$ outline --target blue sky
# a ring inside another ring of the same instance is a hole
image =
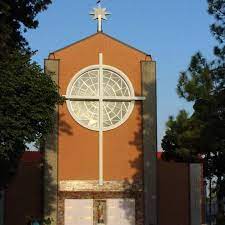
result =
[[[200,51],[208,58],[212,58],[212,50],[215,42],[209,31],[209,26],[213,21],[211,17],[207,14],[207,0],[107,0],[103,0],[102,6],[106,7],[112,14],[108,21],[104,22],[103,27],[104,32],[117,38],[131,45],[152,55],[153,59],[157,61],[157,84],[158,106],[158,144],[160,149],[160,141],[163,136],[165,128],[165,123],[170,115],[176,115],[180,109],[186,108],[191,113],[191,104],[188,104],[177,96],[176,92],[176,88],[179,72],[186,69],[191,57],[196,51]],[[53,0],[53,4],[49,6],[48,10],[40,14],[38,17],[40,23],[38,29],[27,31],[26,36],[33,50],[39,50],[34,60],[43,66],[43,60],[47,57],[49,52],[53,51],[96,32],[96,23],[92,20],[88,14],[95,5],[96,0]]]

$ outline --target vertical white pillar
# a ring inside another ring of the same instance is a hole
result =
[[[98,15],[98,32],[101,32],[102,30],[102,19],[101,15]],[[101,54],[101,53],[100,52],[100,54]]]
[[[99,185],[103,185],[103,54],[101,53],[99,53]]]
[[[201,170],[202,172],[201,164],[190,164],[189,167],[189,171],[190,177],[189,175],[190,185],[190,210],[191,208],[190,217],[190,224],[192,225],[196,225],[201,224],[202,220],[202,216],[201,203],[202,199],[201,188],[202,183],[201,178],[202,177]]]

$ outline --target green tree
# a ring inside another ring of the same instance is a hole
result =
[[[167,161],[172,160],[178,162],[198,162],[199,160],[199,149],[197,149],[197,145],[199,144],[198,140],[199,140],[199,128],[195,121],[194,121],[189,117],[187,112],[185,110],[181,110],[177,116],[176,118],[170,116],[168,121],[166,125],[167,125],[167,128],[166,133],[162,141],[162,147],[165,151],[163,155],[162,154],[163,159]]]
[[[219,46],[216,46],[214,50],[216,56],[217,55],[224,63],[225,57],[225,42],[224,44],[225,36],[225,22],[224,24],[225,18],[225,4],[224,0],[208,0],[208,11],[215,19],[215,23],[212,24],[210,28],[211,28],[211,31],[214,36],[219,42]]]
[[[33,142],[41,142],[53,128],[54,124],[54,113],[56,104],[60,103],[62,100],[58,93],[58,87],[52,80],[50,76],[45,74],[37,63],[32,62],[31,58],[34,53],[30,49],[27,41],[23,36],[24,29],[37,28],[38,24],[36,17],[38,13],[46,9],[47,5],[51,3],[51,0],[2,0],[0,3],[0,103],[0,190],[5,188],[15,173],[20,159],[22,155],[27,148],[27,144]]]
[[[4,57],[6,53],[7,53],[11,50],[20,49],[18,50],[24,49],[28,50],[28,43],[23,36],[23,32],[25,32],[29,29],[34,29],[38,27],[38,21],[36,18],[37,14],[42,11],[47,9],[47,6],[53,1],[49,0],[1,0],[0,3],[0,56]]]
[[[27,143],[35,142],[46,136],[53,126],[55,104],[59,102],[60,98],[58,94],[57,87],[52,81],[51,77],[43,73],[40,67],[35,63],[30,61],[30,59],[27,54],[21,55],[20,53],[14,52],[5,59],[0,61],[0,103],[0,165],[0,187],[2,187],[15,171],[19,159],[26,148]]]
[[[167,124],[167,130],[162,142],[162,146],[165,151],[163,158],[167,160],[173,159],[177,161],[194,162],[202,155],[201,161],[204,163],[204,173],[207,178],[216,177],[216,193],[218,205],[217,225],[225,224],[224,209],[225,185],[225,166],[224,162],[225,158],[225,49],[224,45],[225,35],[225,4],[224,0],[208,0],[209,7],[208,12],[213,15],[215,19],[215,23],[211,25],[211,29],[212,33],[218,41],[218,45],[214,49],[215,59],[209,63],[199,52],[192,57],[189,67],[187,71],[181,73],[179,79],[177,87],[177,92],[179,96],[185,99],[193,104],[193,113],[190,117],[186,116],[181,120],[181,112],[175,120],[170,118]],[[177,127],[182,128],[177,131]]]

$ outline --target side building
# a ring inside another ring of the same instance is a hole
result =
[[[43,155],[39,152],[26,152],[22,159],[17,173],[9,187],[4,194],[4,199],[1,197],[0,211],[1,225],[26,225],[33,220],[41,220],[43,217],[43,193],[44,189],[43,180],[43,174],[44,170],[43,165]],[[196,183],[196,190],[202,189],[201,193],[200,202],[201,208],[195,209],[202,218],[196,217],[193,213],[192,218],[196,218],[197,223],[191,218],[191,198],[191,184],[191,180],[196,178],[190,175],[190,166],[187,164],[170,162],[170,163],[161,161],[159,156],[157,165],[158,171],[158,205],[157,209],[158,213],[158,225],[187,225],[204,224],[205,201],[203,188],[204,181],[203,183],[202,175],[200,182]],[[198,202],[199,198],[193,200]]]

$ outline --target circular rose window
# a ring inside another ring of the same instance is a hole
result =
[[[104,66],[102,69],[102,78],[100,78],[100,70],[97,66],[93,66],[85,69],[76,74],[69,84],[67,91],[67,104],[69,111],[75,120],[81,125],[89,129],[98,131],[102,126],[102,130],[109,130],[117,127],[127,120],[133,109],[134,105],[134,101],[130,100],[134,95],[134,91],[132,85],[126,75],[117,69],[109,66]]]

